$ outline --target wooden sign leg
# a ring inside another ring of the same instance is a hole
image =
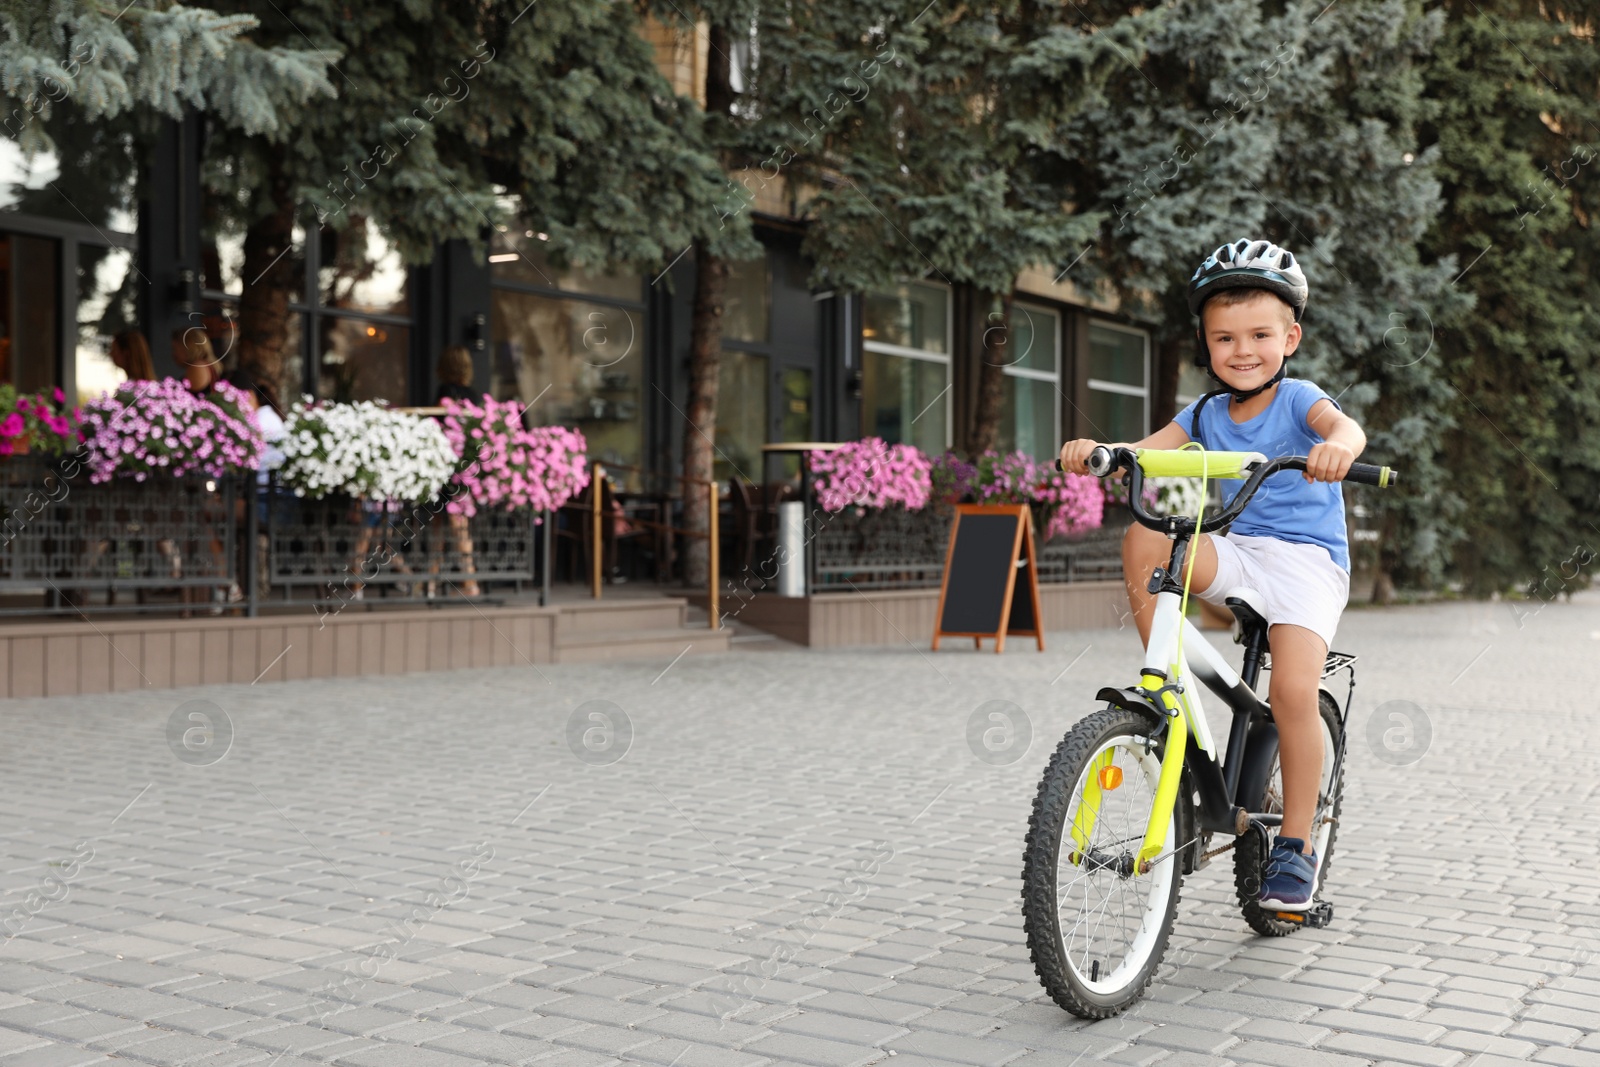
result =
[[[1030,516],[1026,526],[1026,544],[1029,593],[1032,599],[1034,624],[1038,651],[1044,651],[1043,623],[1033,530]]]
[[[1030,525],[1029,511],[1026,505],[1022,505],[1017,517],[1018,524],[1010,556],[1012,564],[1007,570],[1006,585],[1000,617],[999,630],[996,636],[996,654],[1003,653],[1005,639],[1008,632],[1010,617],[1015,590],[1017,569],[1015,563],[1023,546],[1023,542]]]

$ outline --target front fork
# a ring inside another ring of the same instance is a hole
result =
[[[1135,862],[1136,873],[1146,873],[1163,848],[1181,784],[1188,733],[1187,719],[1176,700],[1173,686],[1164,686],[1156,676],[1145,675],[1140,683],[1160,704],[1167,716],[1166,744],[1154,802],[1144,838]],[[1108,749],[1093,761],[1071,831],[1075,847],[1070,858],[1075,865],[1082,861],[1096,822],[1103,793],[1103,776],[1111,770],[1113,751]]]
[[[1188,735],[1187,718],[1179,706],[1172,686],[1162,685],[1158,678],[1146,674],[1141,680],[1141,688],[1152,691],[1167,715],[1166,744],[1155,799],[1144,839],[1136,860],[1136,872],[1147,873],[1152,862],[1161,852],[1166,839],[1181,782]]]

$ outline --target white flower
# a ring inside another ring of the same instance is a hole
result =
[[[365,401],[355,404],[297,405],[290,415],[289,429],[296,446],[285,449],[286,460],[281,475],[285,483],[321,497],[328,492],[343,492],[375,501],[423,501],[435,498],[454,472],[456,458],[441,428],[434,420],[405,414]]]

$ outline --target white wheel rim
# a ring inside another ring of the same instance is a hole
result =
[[[1138,856],[1153,805],[1161,764],[1154,752],[1144,753],[1144,739],[1125,735],[1109,740],[1094,752],[1074,790],[1064,821],[1056,872],[1057,930],[1066,963],[1080,984],[1097,995],[1110,996],[1123,990],[1142,973],[1160,938],[1180,857],[1174,855],[1176,817],[1169,820],[1160,859],[1148,874],[1125,877],[1109,867],[1091,871],[1070,861],[1075,846],[1069,831],[1081,808],[1083,789],[1093,768],[1108,750],[1114,751],[1113,765],[1124,769],[1122,798],[1104,796],[1087,847],[1106,854]],[[1148,787],[1147,792],[1130,788],[1136,780]]]

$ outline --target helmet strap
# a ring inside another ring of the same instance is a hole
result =
[[[1235,401],[1242,403],[1258,395],[1282,381],[1286,375],[1287,361],[1287,356],[1276,374],[1266,382],[1253,389],[1245,391],[1236,391],[1214,371],[1208,358],[1206,366],[1207,373],[1230,393]]]

